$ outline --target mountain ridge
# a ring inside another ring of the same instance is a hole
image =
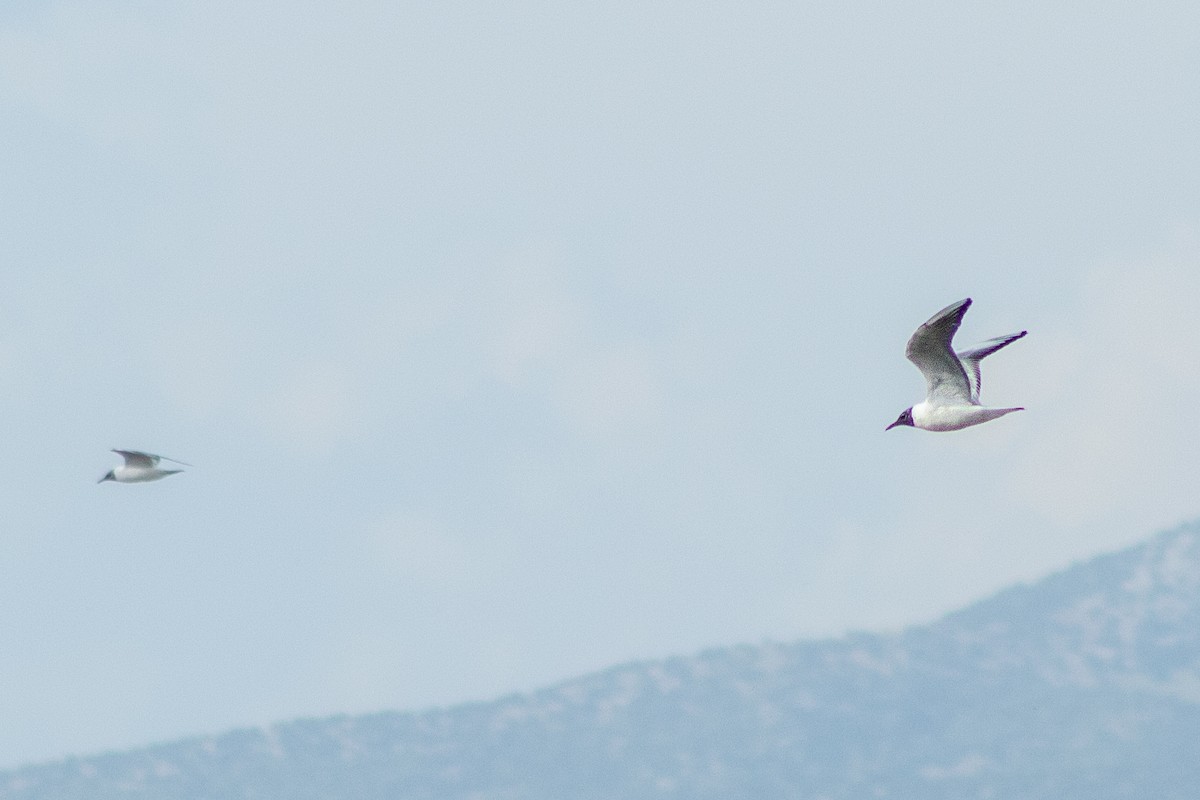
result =
[[[710,648],[695,655],[621,664],[524,694],[421,711],[305,719],[0,772],[0,799],[208,798],[392,798],[552,798],[973,797],[1060,798],[1191,797],[1200,773],[1196,742],[1200,718],[1200,524],[1189,524],[1156,535],[1139,544],[1070,566],[1038,581],[1012,586],[927,624],[891,633],[853,633],[830,639]]]

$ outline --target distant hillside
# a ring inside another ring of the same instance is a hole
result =
[[[1033,585],[1013,588],[937,622],[896,635],[858,635],[836,640],[735,647],[659,662],[620,666],[535,693],[419,714],[392,713],[299,722],[23,769],[0,775],[0,798],[7,800],[246,800],[532,800],[858,798],[1109,800],[1196,800],[1200,792],[1200,526],[1191,526],[1157,536],[1143,545],[1081,564]]]

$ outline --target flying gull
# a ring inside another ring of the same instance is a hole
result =
[[[1023,408],[991,408],[980,405],[979,396],[981,383],[980,360],[1024,336],[1027,331],[988,340],[971,349],[956,353],[952,348],[951,341],[972,301],[968,298],[941,310],[915,331],[906,346],[906,357],[918,367],[927,381],[927,395],[924,401],[905,410],[886,430],[899,426],[910,426],[932,431],[952,431],[987,422]]]
[[[124,464],[110,471],[97,482],[113,481],[124,483],[133,483],[153,481],[183,471],[174,469],[160,469],[158,465],[162,459],[184,466],[192,465],[162,456],[136,451],[114,449],[113,452],[123,456]]]

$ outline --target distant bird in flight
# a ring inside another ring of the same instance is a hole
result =
[[[925,401],[907,409],[886,430],[899,426],[909,426],[932,431],[952,431],[987,422],[1023,408],[991,408],[980,405],[979,396],[981,383],[980,360],[1024,336],[1027,331],[991,339],[971,349],[956,353],[952,348],[951,341],[972,301],[968,298],[941,310],[915,331],[906,346],[906,357],[917,366],[927,380],[927,395]]]
[[[110,471],[97,482],[112,481],[124,483],[133,483],[153,481],[183,471],[179,470],[157,468],[160,461],[164,459],[183,466],[192,466],[183,462],[157,455],[135,451],[114,449],[113,452],[123,456],[124,464]]]

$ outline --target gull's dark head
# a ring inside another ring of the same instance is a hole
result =
[[[102,477],[97,483],[101,483],[107,481],[116,481],[114,471],[110,471]]]
[[[914,426],[914,423],[912,413],[912,408],[910,407],[900,414],[897,420],[885,428],[886,431],[898,426]]]

